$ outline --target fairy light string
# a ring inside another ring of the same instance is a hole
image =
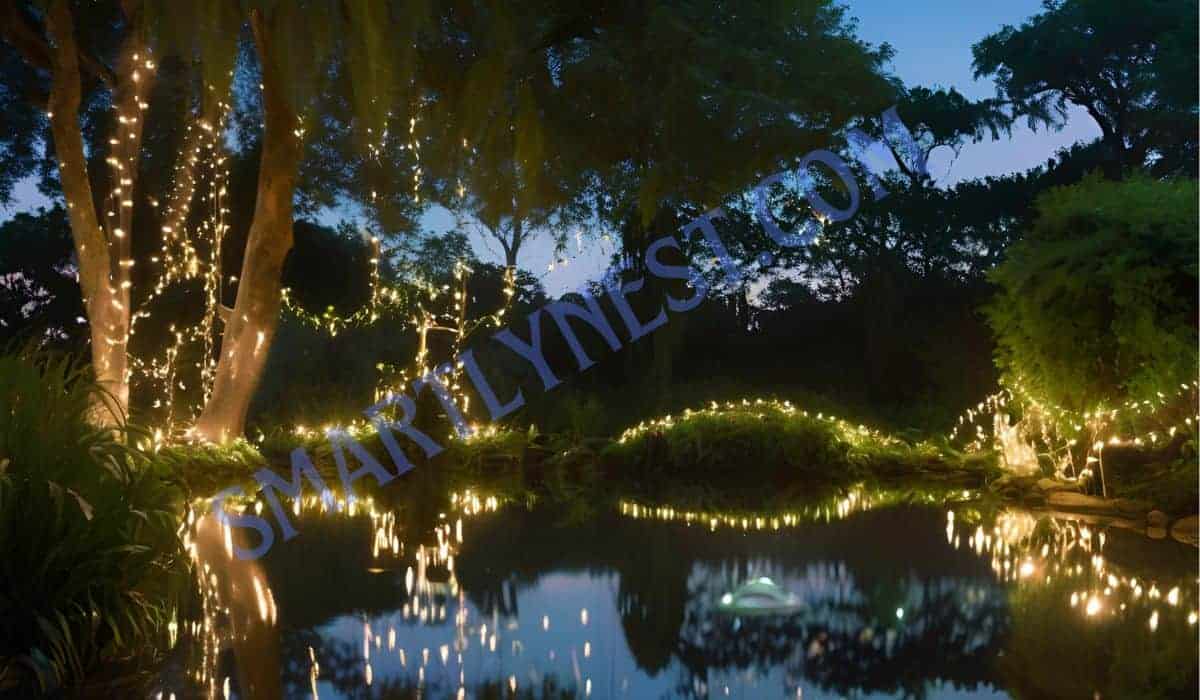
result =
[[[405,392],[412,382],[436,371],[460,411],[469,415],[470,401],[463,378],[466,370],[460,363],[433,362],[432,335],[444,335],[451,339],[444,352],[449,358],[457,355],[481,328],[500,327],[516,296],[517,272],[514,266],[504,268],[502,298],[498,307],[489,313],[472,314],[469,282],[475,271],[467,262],[458,259],[452,267],[452,281],[442,284],[431,281],[417,265],[410,261],[401,262],[399,272],[403,284],[384,283],[381,266],[387,254],[378,235],[364,230],[364,237],[370,247],[368,303],[353,312],[340,315],[332,305],[319,312],[308,311],[298,302],[292,289],[282,289],[283,307],[288,315],[302,325],[332,337],[351,329],[367,328],[379,323],[396,325],[415,334],[417,343],[414,358],[399,365],[378,361],[375,401],[391,392]],[[419,204],[423,173],[420,158],[421,141],[418,128],[420,108],[419,101],[408,124],[408,139],[400,148],[412,152],[412,200]],[[379,134],[367,126],[367,144],[368,176],[372,167],[382,168],[381,155],[385,152],[389,131],[385,127]],[[313,433],[302,425],[292,431],[297,436],[309,436]],[[371,205],[379,204],[379,192],[372,188],[369,192]],[[457,194],[461,199],[466,194],[460,179]],[[464,139],[462,148],[469,149],[468,142]]]
[[[959,416],[955,426],[946,437],[949,443],[966,438],[965,449],[975,452],[999,443],[999,436],[994,434],[999,424],[1007,427],[1008,408],[1022,415],[1014,429],[1019,438],[1043,449],[1038,454],[1051,460],[1058,478],[1069,480],[1091,480],[1099,470],[1101,495],[1109,496],[1103,466],[1105,447],[1143,447],[1168,442],[1181,432],[1195,429],[1200,418],[1196,410],[1199,381],[1183,383],[1170,395],[1157,391],[1154,400],[1128,401],[1116,408],[1100,406],[1088,411],[1073,411],[1038,397],[1018,377],[1007,379],[1004,387]],[[1187,403],[1190,414],[1170,424],[1162,422],[1163,414]],[[1149,428],[1143,424],[1148,421],[1157,422]]]
[[[185,127],[180,153],[175,162],[171,187],[164,203],[148,196],[151,210],[159,214],[161,236],[158,250],[148,257],[153,269],[150,289],[132,313],[125,340],[127,344],[137,332],[142,321],[152,318],[155,303],[177,285],[199,280],[203,303],[199,323],[187,324],[181,331],[174,322],[168,326],[169,341],[162,356],[141,357],[129,352],[129,378],[153,396],[151,407],[164,410],[164,424],[154,431],[156,446],[175,438],[181,422],[190,423],[209,396],[215,375],[215,342],[221,306],[221,245],[227,230],[228,159],[223,142],[230,106],[225,100],[214,100],[209,114],[192,121]],[[177,411],[177,392],[187,390],[182,358],[200,355],[185,372],[198,378],[201,400],[190,405],[185,415]],[[186,348],[194,345],[200,349],[189,353]],[[198,218],[195,202],[203,213]],[[132,259],[122,267],[133,267]]]
[[[852,445],[859,446],[872,442],[885,445],[900,445],[903,441],[861,424],[857,424],[820,412],[814,413],[798,408],[787,400],[757,398],[752,400],[745,398],[739,401],[710,402],[708,406],[697,410],[687,408],[679,417],[669,414],[660,418],[643,422],[624,431],[618,439],[620,445],[640,438],[648,434],[662,432],[693,420],[713,417],[726,418],[737,416],[753,415],[759,418],[765,418],[767,412],[791,416],[798,416],[830,424],[836,428],[841,438]]]
[[[226,100],[213,99],[211,109],[185,126],[178,156],[173,167],[172,182],[163,201],[147,196],[150,209],[158,216],[159,248],[147,257],[151,266],[148,291],[134,308],[128,301],[132,256],[120,255],[110,280],[119,305],[131,309],[126,329],[113,328],[106,342],[125,348],[155,314],[156,303],[179,285],[198,283],[203,300],[199,323],[170,323],[159,353],[144,355],[127,352],[126,379],[150,396],[147,404],[161,412],[162,425],[154,431],[156,447],[188,435],[185,430],[211,395],[217,360],[215,349],[222,315],[224,283],[237,283],[237,277],[222,275],[221,248],[228,231],[229,160],[223,141],[232,107]],[[399,369],[380,362],[376,395],[404,386],[434,369],[428,340],[431,332],[450,335],[449,356],[456,356],[479,328],[499,327],[516,294],[516,268],[506,267],[503,273],[503,298],[497,310],[471,318],[468,307],[469,280],[474,271],[463,261],[455,262],[452,284],[436,285],[410,269],[403,284],[384,284],[380,267],[385,254],[379,236],[370,234],[369,300],[363,308],[342,316],[331,307],[318,314],[307,311],[296,302],[291,289],[282,289],[282,306],[298,322],[334,336],[343,331],[409,317],[420,348],[410,364]],[[124,215],[131,214],[133,179],[127,176],[136,166],[137,149],[119,149],[141,125],[140,116],[120,113],[112,152],[106,161],[112,170],[114,186],[107,198],[106,218],[109,245],[118,250],[129,241]],[[412,200],[419,204],[423,175],[418,105],[408,123],[407,149],[412,152]],[[442,380],[464,413],[470,409],[461,363],[443,363]],[[368,157],[379,165],[389,131],[385,128],[368,146]],[[184,411],[177,405],[191,384],[195,397]],[[153,61],[135,56],[136,70],[152,71]],[[135,88],[131,100],[139,112],[149,107]],[[298,116],[295,137],[302,139],[305,133],[303,118]],[[459,196],[466,196],[460,181]]]

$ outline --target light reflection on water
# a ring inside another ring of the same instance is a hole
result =
[[[948,498],[857,489],[821,502],[773,513],[702,511],[627,500],[579,522],[550,507],[532,507],[472,491],[444,494],[435,502],[404,502],[389,510],[370,503],[351,514],[304,504],[296,521],[304,536],[277,546],[259,567],[230,559],[209,518],[200,519],[192,539],[205,577],[205,622],[182,624],[182,636],[196,639],[188,669],[199,688],[174,680],[164,682],[164,696],[337,698],[550,697],[884,697],[975,698],[1044,695],[1120,697],[1125,688],[1154,683],[1163,697],[1195,688],[1196,549],[1020,511],[983,512],[968,491]],[[716,612],[716,600],[745,580],[767,576],[805,603],[794,615],[740,619]],[[1177,663],[1174,676],[1143,667]]]

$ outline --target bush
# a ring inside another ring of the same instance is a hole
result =
[[[133,444],[134,430],[96,430],[84,419],[97,389],[71,360],[9,355],[0,357],[0,689],[16,687],[26,692],[76,684],[100,670],[110,673],[115,663],[141,655],[164,636],[175,613],[175,601],[187,584],[184,553],[176,533],[176,493]]]
[[[1155,400],[1159,393],[1174,395],[1181,384],[1195,380],[1197,363],[1197,185],[1196,181],[1162,182],[1141,177],[1114,183],[1093,176],[1073,186],[1053,189],[1038,199],[1038,220],[1025,238],[1008,249],[1006,261],[991,274],[1001,291],[985,310],[998,342],[998,362],[1007,385],[1017,387],[1036,398],[1075,412],[1117,407],[1129,401]]]

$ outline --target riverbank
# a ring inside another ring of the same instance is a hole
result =
[[[462,480],[491,479],[501,474],[523,474],[533,481],[568,490],[619,489],[626,493],[653,496],[663,491],[695,491],[714,503],[753,499],[765,490],[780,493],[829,489],[867,480],[977,488],[1000,475],[991,452],[965,454],[930,441],[908,441],[821,413],[811,413],[782,400],[747,399],[711,405],[634,426],[612,439],[498,429],[481,432],[471,439],[446,441],[444,450],[431,459],[403,438],[399,441],[407,459],[419,470],[451,468]],[[265,468],[290,479],[290,452],[303,446],[326,485],[340,492],[341,479],[330,443],[317,434],[297,433],[267,435],[256,445],[241,440],[226,446],[196,445],[162,449],[159,457],[180,479],[189,499],[203,498],[237,485],[250,495],[259,488],[253,473]],[[375,430],[352,428],[347,433],[390,471],[392,459]],[[357,460],[346,450],[352,472]]]
[[[1170,533],[1177,522],[1182,541],[1197,541],[1187,519],[1198,511],[1194,473],[1190,490],[1180,465],[1141,470],[1114,468],[1108,499],[1089,492],[1081,482],[1057,481],[1044,476],[1017,477],[1001,472],[993,449],[962,453],[943,441],[902,439],[862,425],[772,399],[745,399],[719,403],[635,425],[612,439],[489,428],[469,440],[447,440],[443,451],[431,459],[401,438],[400,445],[417,470],[450,470],[464,483],[508,478],[566,492],[613,491],[653,498],[665,492],[693,494],[693,502],[731,506],[761,498],[763,492],[786,495],[826,491],[865,481],[901,486],[939,486],[986,489],[994,498],[1036,509],[1051,509],[1111,519],[1151,534]],[[179,479],[190,499],[202,499],[231,486],[241,486],[249,496],[259,488],[252,475],[264,467],[290,479],[290,451],[303,446],[327,486],[341,492],[340,477],[329,442],[316,432],[297,432],[266,435],[256,445],[242,440],[227,446],[179,446],[161,450],[159,457]],[[391,458],[373,428],[351,428],[348,434],[390,470]],[[353,471],[356,458],[346,455]]]
[[[1200,546],[1200,516],[1177,508],[1166,511],[1159,505],[1147,500],[1132,498],[1107,498],[1080,492],[1078,483],[1037,476],[1022,477],[1007,475],[988,483],[988,490],[1004,501],[1018,504],[1035,511],[1043,511],[1135,531],[1155,539],[1170,537],[1193,546]]]

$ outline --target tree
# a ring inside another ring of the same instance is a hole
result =
[[[856,117],[885,109],[896,88],[881,70],[892,51],[886,46],[875,49],[857,39],[843,9],[822,0],[800,0],[782,3],[742,3],[736,13],[690,3],[658,2],[627,9],[623,32],[606,33],[574,43],[557,58],[566,125],[592,124],[585,138],[604,186],[599,195],[601,214],[618,227],[632,221],[644,230],[665,204],[687,205],[704,210],[753,185],[760,178],[796,161],[810,149],[827,147],[834,133]]]
[[[521,250],[537,236],[549,234],[561,249],[571,228],[591,229],[587,196],[591,181],[577,129],[570,133],[554,131],[561,119],[556,69],[559,47],[612,21],[604,7],[594,3],[563,3],[532,1],[519,3],[460,3],[446,11],[439,35],[430,38],[422,50],[423,81],[431,96],[432,128],[428,174],[434,199],[457,215],[460,225],[473,225],[487,243],[498,243],[506,267],[516,268]]]
[[[461,224],[474,223],[477,230],[500,246],[506,268],[517,268],[519,252],[540,234],[550,233],[558,249],[564,247],[569,227],[587,225],[588,213],[583,201],[583,187],[573,191],[563,178],[551,192],[539,192],[533,187],[526,186],[524,174],[532,164],[522,164],[512,155],[501,156],[495,162],[485,154],[476,152],[477,157],[471,157],[461,181],[461,197],[450,203]],[[562,158],[548,154],[540,164],[547,169],[562,165]],[[582,173],[574,172],[577,181],[583,181]]]
[[[135,319],[132,286],[134,216],[146,195],[139,183],[147,96],[156,65],[151,49],[198,67],[197,128],[179,153],[173,195],[166,197],[161,223],[168,238],[187,222],[198,149],[219,152],[222,101],[238,49],[240,31],[248,25],[258,68],[263,127],[255,203],[233,307],[224,313],[219,355],[211,374],[212,391],[193,431],[200,438],[222,441],[239,435],[279,317],[281,268],[292,242],[292,209],[304,130],[296,114],[311,101],[326,67],[325,59],[334,47],[344,48],[355,100],[365,121],[379,123],[388,106],[394,66],[411,54],[411,35],[425,14],[412,12],[401,22],[392,22],[388,7],[378,3],[269,3],[240,12],[237,5],[222,3],[166,3],[132,0],[75,7],[66,0],[55,0],[45,9],[9,0],[3,4],[5,40],[18,51],[36,77],[49,73],[46,107],[60,183],[70,219],[80,281],[91,329],[93,369],[111,399],[96,418],[110,421],[129,407],[130,358],[127,350]],[[79,109],[96,100],[111,106],[116,118],[111,130],[86,142]],[[89,167],[88,150],[101,155],[112,168],[109,197],[95,198],[92,184],[106,184]],[[225,226],[217,215],[212,225],[219,240]],[[391,29],[395,44],[383,42],[384,29]],[[28,89],[36,103],[38,90]]]
[[[31,19],[32,11],[7,1],[4,6],[4,37],[33,68],[50,72],[50,90],[45,102],[74,240],[80,284],[92,331],[93,365],[98,381],[111,401],[97,412],[96,419],[111,420],[125,411],[128,400],[128,373],[125,349],[130,329],[129,276],[129,240],[125,236],[132,213],[124,188],[132,188],[136,172],[121,175],[119,185],[113,188],[116,206],[102,226],[94,202],[78,115],[82,99],[82,82],[84,73],[110,87],[113,107],[121,114],[122,129],[115,136],[110,156],[119,172],[122,158],[128,160],[141,145],[142,73],[149,75],[149,61],[140,27],[140,3],[130,2],[122,6],[123,21],[129,29],[117,52],[120,78],[77,42],[74,17],[67,1],[54,2],[40,19],[44,29]],[[100,25],[115,20],[100,14]]]
[[[1077,413],[1118,408],[1129,402],[1154,401],[1176,393],[1180,384],[1194,381],[1197,363],[1197,268],[1195,253],[1198,245],[1197,186],[1195,181],[1161,182],[1138,176],[1118,184],[1091,177],[1075,186],[1053,189],[1038,199],[1038,219],[1026,236],[1007,251],[1007,259],[991,275],[1001,290],[986,310],[998,343],[997,359],[1007,385],[1036,400]]]
[[[653,239],[674,232],[689,219],[727,202],[768,175],[796,163],[810,150],[827,148],[836,132],[857,117],[886,110],[897,89],[882,69],[892,52],[887,45],[875,48],[858,39],[845,9],[824,0],[739,3],[735,11],[721,3],[657,2],[617,6],[621,31],[605,31],[582,37],[554,55],[559,88],[554,94],[563,107],[547,112],[560,117],[548,130],[581,139],[598,186],[593,199],[598,218],[620,234],[623,254],[637,275],[645,249]],[[671,355],[680,342],[685,321],[682,316],[641,346],[652,355],[653,375],[663,397],[670,387]],[[646,298],[659,297],[658,281],[647,279]],[[743,283],[732,291],[744,300],[748,292]],[[690,254],[704,246],[687,247]]]
[[[1116,177],[1130,170],[1146,168],[1157,174],[1188,173],[1195,177],[1197,160],[1198,46],[1196,0],[1139,0],[1130,3],[1107,0],[1044,0],[1045,11],[1030,18],[1018,28],[1006,26],[973,46],[975,77],[995,77],[998,95],[1010,106],[1013,116],[1027,118],[1031,126],[1061,127],[1070,103],[1084,108],[1101,129],[1107,176]]]

